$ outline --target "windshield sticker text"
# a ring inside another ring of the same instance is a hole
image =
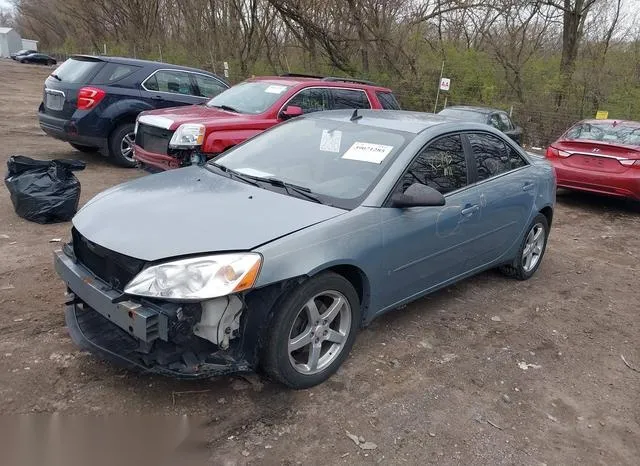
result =
[[[355,142],[344,154],[341,158],[346,159],[360,161],[378,164],[382,163],[382,162],[393,149],[393,146],[360,142]]]
[[[276,85],[271,85],[266,88],[264,92],[267,93],[276,94],[280,94],[284,92],[287,88],[286,86]]]
[[[340,153],[340,148],[342,132],[338,130],[331,131],[327,129],[323,130],[319,149],[322,151],[337,153]]]

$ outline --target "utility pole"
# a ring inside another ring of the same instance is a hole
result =
[[[438,83],[436,99],[433,113],[436,113],[437,107],[440,91],[440,83],[442,80],[445,63],[445,62],[443,59],[440,76]]]

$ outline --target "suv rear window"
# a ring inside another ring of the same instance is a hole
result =
[[[70,58],[58,67],[53,73],[61,82],[70,83],[77,83],[81,84],[88,83],[91,77],[104,65],[104,61],[94,60],[86,60],[74,58]]]
[[[114,63],[107,63],[98,73],[92,82],[96,84],[110,84],[118,81],[134,73],[140,68],[137,66]]]
[[[394,110],[400,110],[401,108],[395,97],[391,92],[387,92],[377,91],[376,95],[381,104],[383,109]]]

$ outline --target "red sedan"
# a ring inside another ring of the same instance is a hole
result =
[[[556,141],[549,146],[546,152],[546,157],[555,167],[558,187],[628,198],[640,201],[640,122],[616,120],[584,120],[577,123]]]

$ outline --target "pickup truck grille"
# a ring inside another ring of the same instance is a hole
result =
[[[136,145],[137,145],[146,151],[157,154],[168,155],[168,145],[173,135],[174,131],[139,123],[135,141]]]
[[[141,271],[145,264],[144,261],[126,256],[104,248],[90,241],[73,228],[72,230],[73,248],[76,259],[85,267],[95,275],[118,291],[123,291],[124,287]]]

